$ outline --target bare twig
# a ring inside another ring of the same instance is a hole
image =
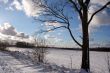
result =
[[[74,6],[77,12],[79,13],[80,19],[82,19],[82,13],[81,12],[82,8],[81,6],[79,10],[76,4],[73,0],[69,0]]]
[[[106,58],[108,67],[108,72],[110,73],[110,58],[108,52],[107,53],[107,60]]]
[[[35,17],[35,20],[37,20],[41,22],[45,22],[54,23],[60,23],[67,24],[67,22],[58,20],[52,19],[53,20],[41,19],[36,19]]]
[[[60,28],[68,28],[65,26],[58,26],[60,27],[55,27],[51,29],[47,30],[43,30],[42,33],[47,32],[53,31]]]

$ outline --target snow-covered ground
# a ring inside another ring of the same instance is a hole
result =
[[[8,48],[13,52],[1,52],[0,50],[0,73],[64,73],[61,71],[65,69],[65,72],[68,73],[78,73],[79,69],[80,69],[81,61],[81,51],[68,50],[54,49],[48,49],[48,52],[46,56],[46,62],[50,64],[49,65],[54,68],[56,67],[60,70],[55,71],[57,70],[52,71],[50,70],[44,70],[47,69],[46,67],[50,68],[50,66],[46,66],[41,64],[34,64],[31,62],[33,61],[29,59],[31,58],[29,58],[27,53],[31,53],[32,51],[32,49],[16,48]],[[91,71],[94,73],[110,73],[108,72],[107,57],[107,53],[110,57],[110,52],[106,53],[108,52],[90,52],[90,59]],[[15,52],[18,51],[20,52]]]
[[[71,68],[71,62],[72,64],[72,68],[75,69],[80,69],[81,61],[81,51],[67,50],[57,50],[53,49],[49,51],[49,54],[47,54],[47,58],[49,62],[54,63],[56,63],[58,65],[63,65],[69,68]],[[107,62],[107,53],[110,57],[110,52],[106,53],[108,52],[96,52],[92,51],[91,53],[90,51],[90,59],[91,71],[93,71],[95,73],[110,73],[108,72],[108,68],[107,65],[108,67]],[[72,63],[71,61],[72,58]],[[110,58],[109,59],[110,61]]]
[[[26,64],[26,59],[25,62],[22,58],[22,62],[20,59],[16,58],[15,57],[10,55],[9,53],[5,52],[0,52],[0,73],[38,73],[38,70],[32,67],[35,67],[33,64],[28,62],[28,64]]]

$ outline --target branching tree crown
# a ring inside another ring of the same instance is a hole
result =
[[[81,68],[87,71],[88,73],[90,70],[89,54],[89,35],[88,30],[89,25],[96,14],[103,10],[104,9],[109,5],[110,5],[110,1],[109,1],[99,9],[94,12],[91,16],[92,17],[88,18],[90,3],[91,0],[59,0],[61,1],[57,0],[35,0],[33,1],[37,3],[35,4],[39,4],[37,5],[42,8],[42,11],[41,15],[43,15],[39,18],[35,18],[35,19],[40,21],[43,22],[47,22],[52,24],[53,23],[59,23],[63,25],[57,26],[57,27],[53,25],[49,25],[49,26],[53,26],[53,28],[46,31],[42,31],[44,32],[48,32],[59,28],[65,28],[69,31],[70,35],[76,44],[77,43],[82,49],[82,63]],[[72,21],[70,21],[72,18],[71,14],[74,13],[75,11],[78,16],[79,16],[81,25],[82,25],[82,43],[81,43],[75,39],[75,38],[72,32],[71,27],[70,25],[74,24],[70,22]],[[45,17],[42,17],[43,16]]]

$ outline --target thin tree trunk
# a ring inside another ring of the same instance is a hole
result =
[[[88,26],[87,21],[88,23],[88,10],[86,6],[83,8],[83,15],[82,24],[82,28],[83,34],[82,32],[83,36],[83,40],[81,41],[83,41],[82,50],[82,63],[81,68],[87,71],[88,73],[90,70],[90,65],[89,61],[90,63],[89,58],[89,39]]]

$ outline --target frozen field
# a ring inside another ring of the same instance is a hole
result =
[[[53,49],[49,51],[49,54],[47,54],[47,58],[49,62],[55,63],[59,65],[63,65],[69,68],[71,68],[71,62],[72,64],[72,68],[75,69],[80,69],[81,61],[81,51],[76,51],[72,50],[74,51],[70,50],[57,50]],[[107,57],[107,53],[110,57],[110,52],[106,53],[108,52],[96,52],[92,51],[91,53],[90,51],[90,59],[91,71],[94,71],[96,73],[108,73]],[[72,58],[72,63],[71,61]]]
[[[42,68],[44,68],[40,65],[36,65],[31,63],[31,60],[27,60],[29,59],[25,56],[26,57],[22,56],[29,51],[30,54],[32,50],[32,49],[15,48],[14,48],[8,48],[12,51],[19,51],[22,53],[19,55],[16,54],[18,52],[15,52],[15,55],[13,53],[13,55],[9,53],[1,52],[0,53],[0,73],[63,73],[61,72],[56,72],[42,71]],[[74,71],[75,72],[70,72],[69,71],[66,73],[78,73],[76,72],[75,71],[78,69],[80,69],[81,61],[81,51],[66,50],[56,49],[48,49],[48,52],[46,56],[46,62],[50,63],[52,65],[56,65],[61,67],[65,67],[71,69],[75,70]],[[90,52],[90,59],[91,71],[94,73],[110,73],[108,72],[107,57],[107,53],[110,57],[110,52],[106,53],[108,52],[92,52],[94,51]]]

